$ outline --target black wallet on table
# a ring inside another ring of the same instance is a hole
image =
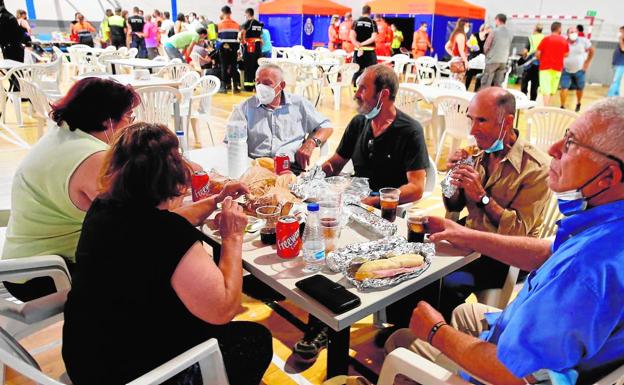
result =
[[[296,282],[295,285],[305,293],[336,314],[340,314],[359,306],[361,303],[360,298],[347,290],[344,286],[332,281],[323,275],[315,275]]]

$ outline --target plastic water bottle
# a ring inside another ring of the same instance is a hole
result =
[[[227,125],[227,142],[228,164],[228,176],[237,179],[244,173],[248,165],[247,127],[246,120],[240,106],[235,106],[230,121]]]
[[[308,210],[303,238],[303,257],[305,264],[303,271],[307,273],[317,272],[321,270],[325,263],[325,248],[319,216],[319,205],[316,203],[311,203],[307,205]]]
[[[188,157],[188,144],[185,136],[184,131],[176,131],[176,135],[179,142],[179,147],[180,151],[184,157]]]

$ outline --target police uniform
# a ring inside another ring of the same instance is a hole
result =
[[[126,46],[126,38],[124,30],[126,27],[126,20],[122,16],[114,15],[108,18],[108,25],[110,30],[110,34],[111,44],[117,48],[124,47]]]
[[[133,15],[128,18],[128,23],[131,29],[131,47],[139,49],[138,50],[137,58],[147,58],[147,51],[144,38],[136,34],[139,33],[143,33],[143,29],[145,24],[144,17],[137,15]]]
[[[243,54],[244,76],[244,86],[247,91],[253,90],[255,83],[255,74],[258,67],[258,60],[261,56],[262,43],[261,40],[263,25],[262,23],[255,19],[250,19],[244,23],[241,29],[245,31],[245,38]]]
[[[222,91],[229,88],[232,79],[234,84],[234,90],[238,90],[240,86],[240,75],[237,68],[237,53],[240,47],[238,39],[238,34],[240,27],[238,23],[229,18],[226,18],[218,24],[218,42],[219,58],[221,63],[222,85]]]
[[[377,57],[375,53],[375,43],[374,41],[355,50],[353,61],[360,66],[359,70],[354,74],[353,81],[354,84],[359,77],[367,67],[377,64]],[[363,16],[353,23],[353,29],[356,34],[356,40],[361,43],[370,38],[373,33],[377,33],[377,27],[375,22],[369,17]]]

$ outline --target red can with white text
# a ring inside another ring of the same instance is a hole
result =
[[[284,154],[285,153],[281,153],[276,155],[274,159],[274,164],[275,172],[278,176],[279,175],[290,170],[290,161],[288,155]]]
[[[284,216],[279,218],[276,228],[277,254],[280,258],[287,259],[292,259],[297,257],[301,251],[302,243],[299,228],[299,221],[293,216]]]
[[[191,181],[192,193],[192,199],[194,203],[198,201],[206,198],[210,195],[210,191],[209,176],[205,171],[198,171],[193,173]]]

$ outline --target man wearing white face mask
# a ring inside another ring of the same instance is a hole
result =
[[[301,96],[288,93],[284,90],[286,86],[281,68],[273,64],[267,64],[258,68],[256,75],[256,95],[243,102],[241,106],[248,132],[248,153],[251,158],[273,157],[281,153],[288,155],[291,161],[294,171],[305,170],[310,163],[310,159],[315,148],[320,147],[330,136],[333,131],[329,119],[317,112],[311,102]],[[233,114],[232,119],[239,119],[238,114]]]
[[[555,241],[497,234],[472,230],[441,218],[429,217],[430,240],[434,242],[447,241],[457,246],[486,254],[500,261],[531,272],[518,296],[502,313],[481,304],[464,304],[454,310],[449,327],[438,312],[425,302],[419,303],[412,315],[410,329],[401,329],[394,338],[403,340],[392,347],[406,346],[423,356],[453,371],[466,370],[485,382],[495,384],[534,384],[549,378],[546,369],[565,374],[575,384],[591,384],[624,363],[624,298],[621,294],[624,290],[624,241],[622,237],[624,226],[624,137],[620,134],[624,123],[624,97],[603,100],[595,104],[574,122],[562,138],[553,144],[549,151],[552,158],[548,181],[550,189],[559,197],[559,209],[566,217],[559,221]]]
[[[569,49],[569,54],[564,60],[564,70],[561,77],[560,84],[561,89],[560,94],[561,108],[564,109],[566,104],[567,90],[576,90],[577,102],[575,110],[576,112],[580,111],[583,94],[586,73],[595,53],[595,49],[587,38],[579,36],[578,31],[576,27],[571,27],[567,30]]]
[[[468,116],[471,121],[471,131],[481,152],[475,159],[474,166],[464,164],[457,167],[453,175],[457,191],[451,198],[443,198],[447,211],[460,213],[467,208],[468,216],[460,221],[468,228],[492,233],[538,237],[543,221],[542,215],[550,196],[547,185],[548,159],[546,155],[521,138],[513,126],[515,111],[515,97],[500,87],[489,87],[478,92],[469,105]],[[510,266],[485,256],[443,279],[439,309],[446,317],[472,293],[485,289],[502,287]],[[421,299],[436,304],[441,287],[437,282],[387,308],[388,322],[400,327],[407,327],[412,310]],[[448,168],[452,168],[460,160],[468,157],[466,150],[458,150],[449,160]]]

